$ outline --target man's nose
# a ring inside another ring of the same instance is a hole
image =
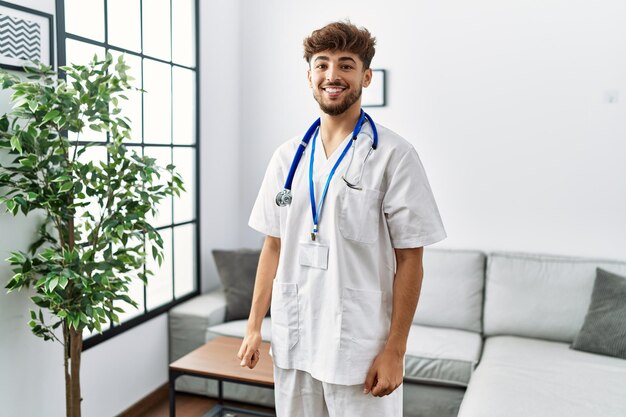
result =
[[[326,77],[327,81],[332,82],[338,81],[340,78],[339,72],[336,67],[332,66],[329,66],[328,70],[326,72]]]

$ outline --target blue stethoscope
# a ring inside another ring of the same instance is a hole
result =
[[[319,209],[316,206],[315,202],[313,178],[313,168],[316,139],[319,132],[320,122],[320,118],[317,119],[306,132],[294,156],[283,190],[277,194],[275,201],[278,206],[283,207],[291,204],[292,198],[291,188],[295,172],[305,150],[312,137],[313,139],[309,171],[309,183],[311,203],[313,222],[314,226],[311,235],[312,240],[316,240],[318,229],[319,215],[331,180],[337,168],[350,148],[352,148],[351,158],[345,174],[342,178],[349,188],[360,190],[359,186],[365,165],[372,151],[376,149],[378,144],[378,134],[376,126],[373,120],[368,114],[361,110],[360,116],[356,124],[352,134],[352,138],[344,148],[340,156],[330,172],[320,200]],[[351,182],[346,179],[346,174],[349,172],[354,156],[356,145],[355,143],[364,123],[367,118],[371,126],[373,134],[372,144],[365,158],[359,175],[355,183]]]

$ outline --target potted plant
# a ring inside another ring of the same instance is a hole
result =
[[[84,330],[101,331],[102,323],[119,322],[120,302],[138,306],[128,295],[129,284],[138,277],[145,283],[150,272],[145,269],[145,243],[151,243],[153,256],[161,265],[163,243],[160,233],[146,221],[148,213],[154,214],[160,200],[167,196],[180,194],[184,189],[181,178],[170,164],[164,169],[156,165],[155,159],[137,155],[122,143],[132,135],[128,119],[121,114],[120,104],[131,87],[126,65],[121,56],[116,62],[109,53],[102,61],[96,57],[87,65],[73,65],[60,68],[66,75],[67,82],[48,67],[25,68],[29,80],[24,81],[6,72],[0,73],[0,87],[12,90],[13,109],[0,117],[0,147],[15,157],[11,163],[0,165],[0,204],[11,214],[40,212],[44,219],[28,252],[14,251],[8,259],[14,274],[6,286],[9,292],[31,287],[34,293],[31,297],[37,311],[31,310],[30,326],[34,335],[64,344],[65,381],[67,417],[80,417],[80,365]],[[81,133],[87,129],[107,133],[108,162],[83,161],[82,155],[91,144],[82,145],[67,138],[67,132]]]

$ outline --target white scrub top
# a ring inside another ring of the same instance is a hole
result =
[[[303,370],[322,382],[346,385],[362,384],[376,355],[382,351],[390,329],[395,263],[394,248],[415,248],[435,243],[445,238],[446,234],[427,178],[417,153],[411,144],[393,132],[378,124],[379,142],[366,163],[360,185],[362,190],[351,189],[341,178],[344,174],[353,184],[359,175],[366,155],[371,146],[372,130],[370,124],[365,124],[356,142],[355,154],[349,173],[345,172],[351,156],[349,150],[332,178],[320,216],[317,242],[329,247],[327,270],[300,265],[300,242],[311,243],[312,219],[309,191],[309,173],[311,142],[307,147],[295,174],[292,187],[293,199],[290,206],[280,207],[275,204],[276,194],[283,189],[290,166],[301,138],[290,140],[277,149],[270,162],[249,220],[250,227],[264,234],[281,238],[281,249],[278,267],[273,286],[271,309],[272,353],[274,364],[280,368]],[[329,173],[349,140],[350,134],[327,160],[319,135],[316,144],[314,163],[315,196],[318,203]]]

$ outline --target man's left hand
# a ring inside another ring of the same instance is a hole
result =
[[[398,388],[403,383],[403,369],[404,355],[400,353],[391,350],[385,349],[376,357],[367,374],[364,390],[364,394],[370,393],[374,396],[379,397],[385,396],[390,394]]]

